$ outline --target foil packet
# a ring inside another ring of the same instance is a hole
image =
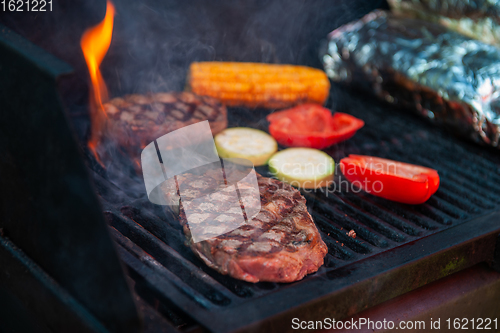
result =
[[[466,136],[477,142],[498,147],[500,131],[500,49],[452,31],[440,25],[425,21],[398,17],[388,12],[378,10],[368,14],[361,19],[338,28],[328,35],[328,42],[321,53],[324,67],[327,74],[333,81],[348,83],[371,91],[381,98],[393,104],[414,110],[435,122],[446,126],[459,134]]]
[[[441,24],[451,29],[471,37],[493,45],[500,46],[500,1],[496,0],[484,1],[486,0],[387,0],[393,12],[399,15],[427,20]]]

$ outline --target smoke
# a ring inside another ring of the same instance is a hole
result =
[[[168,0],[114,0],[116,11],[113,38],[108,52],[101,66],[102,74],[108,86],[111,98],[129,94],[184,90],[189,65],[195,61],[244,61],[298,64],[321,68],[318,50],[322,41],[330,31],[345,23],[360,17],[377,7],[388,7],[384,1],[340,0],[320,0],[316,1],[296,0],[255,0],[215,1],[193,0],[180,1]],[[81,124],[88,124],[82,114],[88,107],[88,73],[79,43],[83,31],[103,19],[106,6],[105,0],[53,0],[53,11],[42,13],[0,13],[0,22],[4,24],[75,68],[75,76],[63,87],[66,92],[64,98],[83,147],[89,130]],[[106,168],[114,182],[130,195],[146,190],[130,153],[119,147],[105,147],[112,162]],[[230,125],[266,127],[263,112],[254,112],[250,115],[244,110],[238,110],[238,115],[230,119]],[[338,102],[334,91],[327,106],[335,108]]]
[[[274,63],[300,64],[321,68],[318,52],[320,42],[332,30],[340,25],[358,17],[379,5],[376,1],[357,1],[357,9],[351,1],[312,1],[299,0],[287,1],[283,0],[267,1],[262,0],[244,1],[204,1],[200,0],[184,1],[121,1],[117,0],[115,4],[117,9],[114,34],[111,47],[102,65],[103,74],[109,86],[112,96],[120,96],[125,94],[184,90],[189,65],[195,61],[244,61]]]
[[[194,61],[224,60],[299,64],[322,68],[317,52],[320,43],[330,31],[343,24],[358,18],[376,8],[389,8],[384,0],[373,1],[359,0],[256,0],[214,1],[194,0],[179,1],[169,0],[114,0],[117,13],[112,44],[102,65],[103,76],[110,87],[111,98],[126,94],[176,90],[183,90],[189,64]],[[53,11],[44,13],[14,12],[0,12],[0,22],[6,25],[56,56],[72,65],[82,80],[87,80],[86,66],[79,46],[79,41],[84,30],[100,21],[104,16],[106,0],[53,0]]]

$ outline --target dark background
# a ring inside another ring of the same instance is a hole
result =
[[[358,18],[376,8],[388,8],[385,0],[372,1],[350,0],[279,0],[219,1],[191,0],[185,1],[159,0],[131,1],[115,0],[116,14],[112,43],[101,68],[112,97],[130,93],[142,93],[158,91],[183,90],[188,66],[192,61],[207,61],[214,60],[301,64],[321,68],[318,52],[318,48],[329,32],[341,25]],[[86,105],[88,95],[86,66],[80,48],[80,38],[85,30],[101,21],[105,12],[105,0],[53,0],[53,11],[33,13],[25,12],[0,12],[0,22],[71,65],[76,71],[77,79],[71,81],[72,89],[81,93],[73,99],[77,104]]]

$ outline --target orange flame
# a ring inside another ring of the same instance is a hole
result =
[[[90,94],[91,123],[92,131],[88,145],[100,163],[100,160],[96,152],[96,148],[100,140],[107,117],[102,104],[108,100],[108,93],[106,85],[102,77],[99,67],[110,46],[112,35],[115,9],[112,3],[108,0],[104,19],[97,25],[86,30],[82,36],[80,44],[88,67],[92,86]]]

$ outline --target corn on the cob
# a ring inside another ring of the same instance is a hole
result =
[[[229,106],[237,106],[275,108],[284,108],[303,103],[315,103],[324,104],[329,94],[330,84],[326,74],[320,70],[303,66],[254,63],[220,62],[199,62],[191,64],[189,76],[189,88],[196,94],[214,97]]]

